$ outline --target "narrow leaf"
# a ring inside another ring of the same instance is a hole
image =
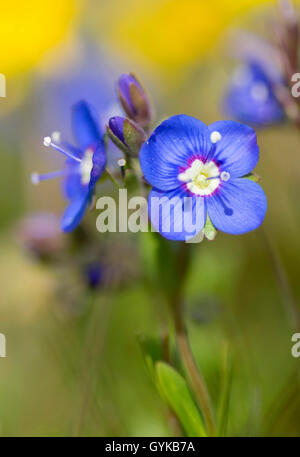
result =
[[[207,436],[203,424],[202,419],[193,399],[185,380],[178,372],[169,365],[163,362],[158,362],[155,364],[155,368],[157,379],[157,387],[162,397],[167,403],[176,415],[178,418],[187,436],[194,437],[200,437]]]

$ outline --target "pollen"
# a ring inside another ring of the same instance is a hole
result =
[[[49,147],[51,144],[52,140],[50,136],[46,136],[48,137],[44,137],[43,142],[44,146]]]
[[[230,179],[230,173],[225,171],[224,171],[222,172],[221,172],[220,176],[221,180],[226,182],[227,181]]]
[[[52,140],[54,143],[58,143],[59,144],[61,140],[61,133],[58,131],[54,131],[51,136]]]
[[[118,166],[123,167],[126,165],[126,160],[123,158],[122,158],[117,161],[118,165]]]
[[[35,172],[31,174],[31,180],[32,184],[36,185],[39,184],[40,180],[39,178],[39,174]]]
[[[210,136],[210,139],[212,143],[216,143],[222,139],[222,137],[220,133],[221,132],[215,131],[213,131]]]

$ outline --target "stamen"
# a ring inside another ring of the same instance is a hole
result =
[[[122,178],[125,184],[125,170],[126,160],[124,158],[120,158],[117,162],[120,167],[121,173]]]
[[[36,173],[32,173],[31,176],[31,180],[32,184],[36,185],[38,184],[40,180],[39,179],[39,174],[35,172]]]
[[[225,171],[224,171],[219,175],[214,177],[210,177],[206,178],[206,180],[219,179],[220,179],[225,182],[229,180],[230,178],[230,173]]]
[[[51,144],[51,137],[47,136],[48,137],[44,137],[43,142],[44,146],[49,147]]]
[[[39,174],[35,172],[31,174],[31,180],[32,184],[36,185],[39,184],[40,181],[42,181],[59,177],[67,175],[70,172],[67,170],[61,170],[57,171],[45,174]]]
[[[43,143],[46,147],[50,147],[50,146],[57,150],[57,151],[74,160],[78,162],[81,162],[81,159],[77,157],[71,153],[67,151],[61,147],[52,142],[52,141],[51,137],[48,136],[43,139]]]
[[[222,135],[217,131],[213,131],[210,136],[210,138],[211,142],[215,144],[216,143],[222,139]]]
[[[220,175],[212,177],[210,177],[206,178],[206,180],[220,179]]]
[[[220,176],[221,180],[225,182],[229,180],[230,178],[230,173],[225,171],[224,171],[222,172],[221,172]]]
[[[58,131],[54,131],[51,136],[53,142],[56,143],[60,143],[61,139],[61,133]]]
[[[126,164],[126,160],[123,158],[122,158],[117,161],[117,162],[120,167],[124,167]]]

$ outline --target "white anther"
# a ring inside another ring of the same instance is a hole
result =
[[[216,143],[222,139],[222,137],[220,133],[221,132],[215,131],[213,131],[210,136],[210,139],[212,143]]]
[[[124,167],[126,164],[126,160],[123,158],[122,158],[117,161],[117,162],[120,167]]]
[[[230,173],[225,171],[224,171],[222,172],[221,172],[220,176],[221,180],[226,182],[227,181],[230,179]]]
[[[40,180],[39,178],[39,174],[35,172],[36,173],[32,173],[31,176],[31,180],[32,184],[36,185],[39,184]]]
[[[61,135],[59,131],[54,131],[51,135],[52,140],[54,143],[58,143],[59,144],[61,139]]]
[[[51,137],[47,136],[48,137],[44,137],[43,142],[44,146],[49,147],[51,145],[51,141],[52,143]]]

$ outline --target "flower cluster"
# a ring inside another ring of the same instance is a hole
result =
[[[262,222],[265,216],[267,205],[265,194],[259,185],[248,178],[258,161],[259,151],[254,130],[246,125],[231,121],[220,121],[208,126],[199,120],[185,115],[174,116],[161,123],[148,138],[144,129],[149,130],[152,119],[152,110],[146,93],[139,82],[133,74],[123,74],[118,81],[118,91],[119,99],[127,117],[116,116],[110,119],[107,128],[108,135],[125,155],[125,159],[118,160],[124,179],[126,170],[136,174],[138,167],[132,162],[139,161],[142,174],[137,181],[153,187],[148,198],[149,217],[155,229],[168,239],[189,241],[205,229],[208,224],[214,231],[218,230],[232,234],[241,234],[257,228]],[[94,193],[95,185],[105,169],[107,160],[104,137],[92,111],[85,101],[76,104],[72,110],[72,125],[77,147],[56,138],[46,137],[44,141],[45,146],[50,146],[67,156],[65,168],[61,171],[44,175],[32,174],[33,183],[55,176],[63,176],[63,190],[69,204],[62,218],[62,231],[71,231],[80,223]]]
[[[295,100],[292,95],[292,85],[298,72],[299,64],[299,38],[300,34],[299,19],[297,14],[289,0],[279,2],[279,13],[278,18],[274,20],[273,24],[275,40],[268,42],[254,35],[243,32],[238,32],[230,44],[231,53],[242,62],[235,70],[230,80],[223,102],[223,107],[226,113],[239,121],[262,127],[281,122],[287,117],[300,126],[300,111],[299,100]]]

